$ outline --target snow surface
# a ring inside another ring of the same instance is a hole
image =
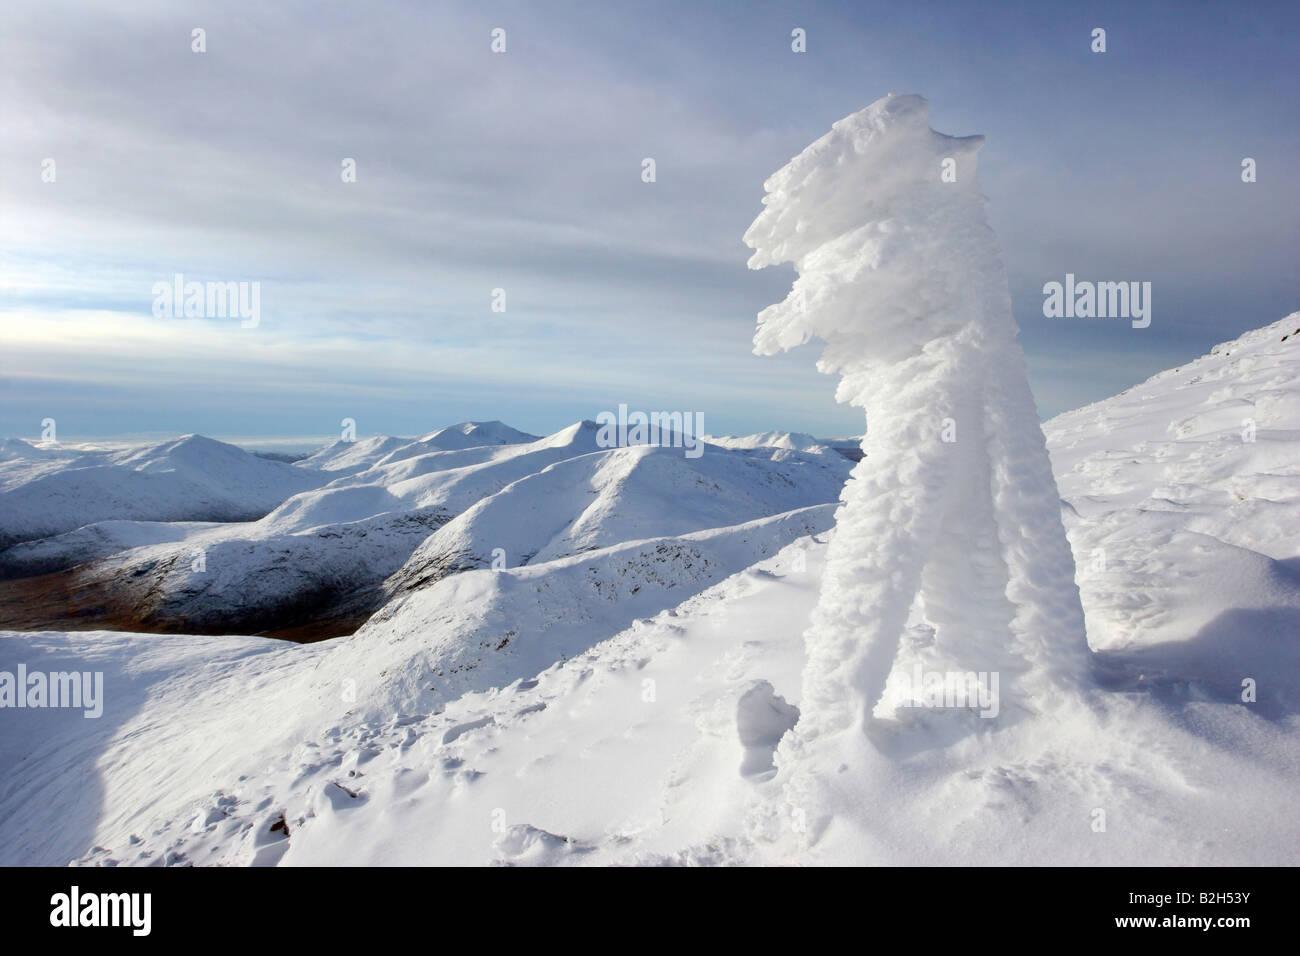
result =
[[[1058,416],[1046,426],[1088,619],[1089,642],[1105,659],[1111,681],[1176,688],[1190,676],[1225,699],[1240,695],[1242,679],[1250,676],[1271,689],[1258,709],[1279,715],[1300,711],[1300,418],[1300,312],[1223,345],[1190,364],[1160,374],[1114,398]]]

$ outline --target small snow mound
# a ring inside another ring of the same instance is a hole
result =
[[[740,695],[737,704],[736,720],[739,739],[744,751],[740,772],[742,776],[767,778],[775,774],[774,754],[781,740],[797,723],[799,710],[776,693],[771,683],[765,680],[757,680]]]
[[[555,865],[568,857],[588,853],[592,849],[582,845],[567,837],[557,835],[527,824],[519,824],[510,827],[495,840],[494,847],[501,855],[495,862],[499,865],[525,865],[532,866]]]

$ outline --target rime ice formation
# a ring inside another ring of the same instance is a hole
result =
[[[794,762],[840,731],[873,731],[902,701],[886,687],[903,654],[933,670],[1000,673],[1002,718],[1050,709],[1086,678],[1088,653],[1074,563],[1062,524],[1058,494],[1027,379],[1003,268],[974,171],[982,136],[950,137],[929,128],[927,101],[916,95],[889,95],[841,121],[765,182],[764,210],[745,233],[752,269],[790,261],[799,274],[787,299],[759,313],[754,352],[769,355],[818,338],[826,343],[818,368],[841,376],[836,399],[865,408],[869,426],[861,459],[845,489],[807,642],[801,720],[783,748]],[[832,776],[843,761],[827,757],[807,769]],[[843,757],[859,734],[827,752]]]

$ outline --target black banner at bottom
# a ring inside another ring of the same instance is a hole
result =
[[[672,876],[660,870],[620,870],[611,874],[575,869],[541,875],[490,869],[59,869],[9,869],[0,913],[8,942],[76,936],[79,943],[102,941],[225,944],[243,942],[373,942],[393,932],[432,932],[429,943],[438,943],[437,926],[473,935],[504,923],[516,931],[548,932],[576,917],[586,926],[670,933],[686,927],[714,928],[725,937],[770,931],[793,921],[807,931],[822,921],[870,938],[874,929],[911,939],[944,938],[964,927],[1005,939],[1016,933],[1054,933],[1067,940],[1100,938],[1184,944],[1195,937],[1224,945],[1282,937],[1294,917],[1289,902],[1294,881],[1291,870],[1238,868],[1138,869],[995,868],[831,870],[827,869],[754,869]]]

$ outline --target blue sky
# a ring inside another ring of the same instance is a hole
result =
[[[986,134],[979,174],[1005,260],[1040,411],[1046,415],[1100,399],[1298,308],[1300,108],[1295,3],[983,4],[364,3],[71,4],[55,1],[5,4],[0,22],[0,356],[0,435],[38,436],[42,418],[56,418],[61,439],[198,432],[223,436],[337,435],[341,418],[356,418],[358,434],[416,434],[459,419],[499,419],[539,434],[619,405],[700,412],[713,434],[780,428],[835,435],[861,431],[860,412],[834,404],[834,378],[815,373],[816,345],[770,359],[750,354],[755,313],[786,294],[793,270],[748,271],[741,234],[760,209],[763,180],[838,119],[893,91],[926,95],[934,128],[953,135]],[[1153,324],[1044,319],[1041,286],[1070,272],[1083,279],[1151,281]],[[194,280],[260,282],[261,325],[244,330],[237,320],[154,318],[152,286],[179,272]],[[1089,51],[1092,28],[1107,29],[1107,53]],[[489,51],[491,28],[506,28],[506,53]],[[207,53],[191,52],[191,28],[206,29]],[[807,53],[790,51],[792,28],[807,30]],[[357,159],[357,183],[340,181],[343,158]],[[1241,183],[1240,162],[1256,159],[1258,182]],[[657,182],[641,182],[642,158],[655,158]],[[506,289],[506,313],[490,311],[492,289]],[[41,182],[42,159],[56,160],[56,182]]]

